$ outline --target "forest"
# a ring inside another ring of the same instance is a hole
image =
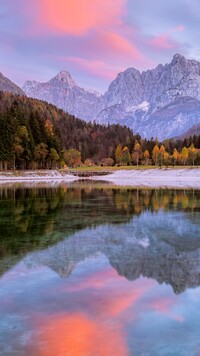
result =
[[[169,139],[159,143],[157,139],[144,139],[138,134],[132,132],[128,127],[117,125],[103,125],[93,122],[86,122],[71,115],[46,102],[24,96],[19,96],[6,92],[0,92],[0,170],[14,169],[49,169],[69,167],[76,167],[82,165],[88,166],[97,165],[105,166],[120,165],[167,165],[200,165],[200,136],[193,136],[183,139]]]

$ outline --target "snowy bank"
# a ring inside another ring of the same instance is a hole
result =
[[[94,176],[92,172],[90,177],[88,170],[86,177],[79,177],[76,175],[70,174],[66,171],[49,170],[33,171],[0,172],[0,184],[16,182],[28,182],[32,183],[37,182],[37,183],[42,182],[54,184],[58,184],[62,182],[73,182],[81,179],[82,180],[102,181],[111,183],[120,186],[144,187],[171,188],[193,188],[200,189],[200,168],[187,168],[183,169],[171,168],[156,168],[154,169],[146,169],[120,170],[114,171],[102,176],[101,172],[97,175]]]
[[[28,170],[30,171],[10,171],[0,172],[0,184],[4,182],[25,182],[29,181],[34,182],[43,182],[62,181],[71,182],[76,180],[79,179],[79,178],[65,171],[51,170],[40,170],[32,171]]]
[[[189,188],[196,188],[200,189],[200,168],[187,168],[183,169],[171,168],[161,168],[159,169],[124,170],[120,170],[116,171],[111,174],[104,176],[101,180],[107,181],[120,186],[148,187],[153,187]],[[91,177],[92,180],[98,180],[98,177]]]

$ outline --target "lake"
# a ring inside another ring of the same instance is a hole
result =
[[[136,189],[116,186],[102,182],[79,181],[75,183],[47,185],[43,183],[35,185],[26,183],[0,186],[0,355],[70,356],[151,355],[200,355],[200,190]]]

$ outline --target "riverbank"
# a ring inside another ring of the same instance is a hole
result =
[[[124,170],[126,169],[111,170],[105,169],[101,169],[80,171],[79,175],[79,171],[49,170],[25,171],[12,171],[0,172],[0,183],[23,182],[71,182],[84,179],[95,181],[99,181],[99,180],[112,183],[118,186],[148,187],[194,188],[200,189],[200,168],[172,168],[130,169]]]
[[[73,181],[79,179],[79,178],[72,174],[67,171],[61,170],[28,170],[26,171],[1,171],[0,174],[0,183],[3,182],[10,182],[37,181],[45,181],[43,182],[52,181],[65,181],[63,180],[69,181]]]
[[[183,168],[179,169],[175,168],[154,168],[156,169],[136,170],[132,170],[128,171],[122,170],[116,171],[103,177],[103,181],[111,182],[117,185],[123,186],[146,187],[179,188],[195,188],[200,189],[200,168]],[[97,177],[93,177],[92,180],[97,180]]]

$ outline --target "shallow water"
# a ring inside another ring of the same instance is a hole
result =
[[[200,212],[200,190],[195,190],[127,189],[101,183],[77,182],[53,187],[42,185],[29,187],[22,184],[0,188],[0,354],[5,355],[135,355],[200,355],[200,349]]]

